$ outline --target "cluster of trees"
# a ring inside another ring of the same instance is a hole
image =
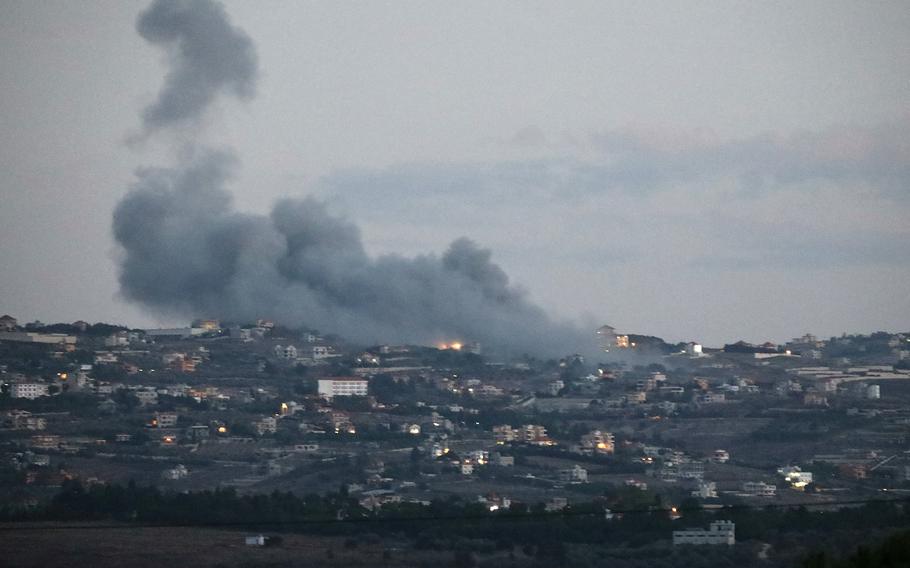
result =
[[[904,531],[891,535],[879,544],[874,546],[862,545],[845,558],[835,558],[826,551],[818,551],[807,556],[802,562],[802,568],[901,568],[910,566],[910,531]]]

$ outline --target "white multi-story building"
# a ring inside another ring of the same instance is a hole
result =
[[[688,529],[673,531],[673,545],[683,545],[687,544],[696,545],[735,545],[735,525],[732,521],[720,520],[712,522],[707,530],[703,529]]]
[[[559,477],[560,481],[572,483],[587,483],[588,479],[588,474],[587,470],[576,464],[573,468],[561,470],[559,472]]]
[[[11,386],[10,394],[12,398],[20,398],[33,399],[44,396],[47,396],[49,393],[47,384],[39,383],[16,383]]]
[[[337,378],[318,379],[318,394],[325,398],[330,399],[336,396],[366,396],[368,393],[368,380],[360,378],[348,377],[335,377]]]
[[[691,342],[686,345],[686,354],[692,357],[701,357],[703,354],[703,347],[700,343]]]

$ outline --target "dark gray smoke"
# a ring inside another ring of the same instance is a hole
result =
[[[143,123],[146,134],[163,127],[171,126],[198,118],[219,93],[229,93],[242,99],[250,99],[255,93],[255,83],[257,75],[257,58],[252,41],[241,29],[232,26],[223,5],[210,0],[155,0],[139,17],[136,27],[139,34],[150,43],[164,47],[167,51],[170,69],[156,101],[143,111]]]
[[[479,341],[486,346],[512,353],[561,354],[582,349],[594,336],[553,321],[511,284],[505,272],[491,261],[491,253],[465,238],[454,241],[442,256],[430,255],[409,258],[393,255],[371,258],[365,252],[358,227],[331,214],[316,199],[286,199],[277,203],[269,216],[238,213],[232,209],[230,193],[223,188],[236,161],[229,153],[196,150],[173,168],[149,168],[138,171],[136,183],[117,206],[113,221],[114,236],[122,248],[121,293],[153,310],[190,317],[204,316],[246,321],[265,317],[291,326],[304,325],[362,342],[394,342]],[[152,128],[199,115],[221,90],[245,97],[252,93],[255,61],[251,44],[244,34],[231,26],[222,7],[208,0],[173,2],[157,0],[140,16],[138,30],[154,44],[178,42],[181,46],[158,102],[144,114]],[[193,71],[202,71],[203,78],[191,77]]]

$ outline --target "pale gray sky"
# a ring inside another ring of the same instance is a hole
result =
[[[231,187],[240,210],[264,212],[281,196],[317,195],[360,226],[371,254],[440,252],[454,238],[466,235],[494,250],[494,257],[537,303],[556,316],[610,323],[622,330],[716,344],[737,339],[782,340],[809,330],[820,335],[910,329],[910,6],[905,2],[690,2],[670,3],[414,2],[230,2],[225,3],[234,23],[245,29],[257,45],[262,75],[253,101],[221,104],[204,131],[209,143],[233,147],[243,163]],[[164,68],[158,53],[137,35],[134,22],[144,2],[41,2],[0,0],[0,311],[25,319],[119,321],[134,325],[155,324],[156,319],[119,299],[111,214],[140,165],[166,164],[172,158],[160,140],[126,146],[125,140],[140,129],[139,113],[157,94]]]

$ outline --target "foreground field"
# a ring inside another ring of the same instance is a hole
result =
[[[0,565],[21,568],[48,568],[82,566],[101,568],[184,566],[220,568],[305,566],[324,567],[359,566],[418,566],[430,563],[434,554],[411,551],[387,550],[380,544],[365,544],[361,542],[351,549],[353,542],[338,538],[325,538],[290,534],[282,535],[283,542],[279,546],[253,547],[244,545],[244,532],[202,528],[62,528],[54,524],[40,524],[28,529],[0,532]],[[1,531],[10,525],[0,525]]]

